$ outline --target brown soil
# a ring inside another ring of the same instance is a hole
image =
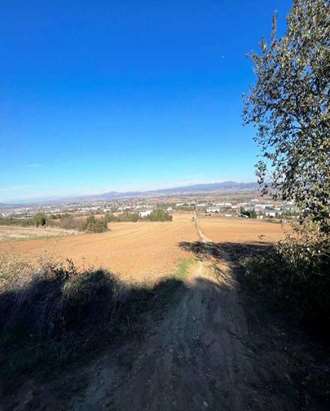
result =
[[[178,246],[182,240],[193,241],[197,239],[196,233],[191,222],[192,215],[175,215],[173,222],[162,222],[114,223],[110,224],[111,231],[100,234],[83,234],[61,238],[54,238],[26,241],[18,241],[0,242],[0,254],[5,253],[22,256],[34,261],[43,256],[62,259],[69,258],[82,270],[92,266],[105,268],[120,274],[121,278],[129,281],[140,282],[157,280],[160,276],[173,273],[180,261],[188,257],[190,255]]]
[[[98,410],[103,409],[126,411],[170,411],[219,410],[242,411],[249,410],[258,411],[311,410],[320,409],[309,403],[304,407],[298,390],[291,377],[293,372],[287,352],[275,344],[276,332],[270,336],[256,335],[248,322],[239,286],[235,278],[234,266],[229,255],[224,252],[216,259],[206,254],[199,255],[192,274],[185,282],[185,287],[178,289],[171,307],[159,317],[148,319],[144,337],[133,341],[124,341],[120,347],[70,375],[62,376],[56,384],[39,387],[32,382],[21,390],[24,397],[16,410],[31,409],[47,409]],[[211,233],[206,233],[196,224],[197,231],[193,234],[188,228],[182,233],[182,227],[188,226],[188,221],[184,220],[179,224],[181,235],[187,242],[186,232],[209,248]],[[251,225],[254,239],[265,228],[264,224]],[[154,237],[159,227],[153,224],[150,229],[140,228]],[[171,226],[161,225],[163,231],[170,237],[175,231]],[[270,231],[279,236],[278,226],[272,225]],[[64,384],[69,389],[63,397],[58,388],[64,389]],[[138,230],[140,226],[132,226],[132,236]],[[237,241],[233,234],[230,240]],[[190,219],[190,227],[195,227]],[[205,220],[200,224],[205,227]],[[164,245],[163,252],[168,252]],[[117,236],[119,242],[120,235],[118,231]]]
[[[260,242],[265,243],[273,243],[283,238],[284,234],[288,227],[279,223],[272,223],[259,220],[255,220],[220,217],[204,217],[199,219],[199,223],[204,234],[215,242],[219,243],[223,242],[242,243],[256,243]]]
[[[287,384],[285,377],[285,358],[277,357],[278,364],[258,363],[258,355],[253,350],[243,309],[240,303],[236,284],[226,270],[222,271],[222,277],[216,280],[207,262],[200,262],[196,265],[194,275],[187,284],[187,288],[177,296],[177,304],[170,310],[159,324],[153,324],[147,338],[139,345],[122,347],[115,358],[111,355],[103,358],[89,368],[87,389],[72,399],[69,407],[75,410],[96,410],[100,409],[119,410],[150,410],[154,411],[187,410],[229,410],[233,411],[258,410],[294,410],[295,408],[285,393],[281,391],[281,382]]]

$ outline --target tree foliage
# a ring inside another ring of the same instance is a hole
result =
[[[244,216],[248,218],[257,218],[257,214],[255,210],[247,210],[242,207],[240,210],[241,217],[242,216]]]
[[[86,222],[84,226],[84,230],[88,232],[101,233],[107,231],[108,231],[108,223],[107,219],[102,217],[98,218],[97,219],[94,215],[90,215],[89,217],[88,215]]]
[[[43,226],[41,227],[46,226],[47,222],[47,218],[45,214],[41,212],[40,212],[36,214],[35,215],[33,219],[34,223],[36,227]]]
[[[329,204],[330,182],[329,174],[330,158],[330,140],[329,131],[330,119],[329,106],[330,82],[330,0],[295,0],[287,20],[287,32],[283,37],[277,38],[276,15],[274,19],[271,40],[268,44],[262,40],[260,54],[255,53],[251,56],[254,63],[257,81],[246,101],[244,112],[245,123],[254,125],[257,129],[256,140],[261,150],[262,160],[257,163],[257,176],[264,192],[270,192],[277,198],[284,200],[294,200],[300,211],[301,220],[311,219],[318,224],[322,232],[329,232]]]
[[[172,221],[172,217],[166,210],[159,208],[156,209],[151,212],[151,214],[145,219],[152,221]]]

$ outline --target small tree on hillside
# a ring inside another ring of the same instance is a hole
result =
[[[101,233],[107,231],[108,231],[108,223],[106,218],[100,217],[102,218],[97,218],[93,215],[91,215],[87,217],[86,222],[84,226],[84,230],[88,232]]]
[[[160,208],[156,208],[158,209],[153,210],[150,215],[145,219],[147,219],[151,221],[172,221],[172,216],[165,210]]]
[[[246,102],[244,113],[245,122],[254,124],[258,131],[256,139],[261,149],[262,159],[257,165],[257,175],[264,192],[270,192],[276,197],[285,200],[294,200],[300,211],[301,220],[308,218],[318,223],[322,232],[329,233],[330,155],[330,118],[329,107],[330,83],[330,0],[294,0],[292,9],[287,20],[287,34],[281,38],[276,37],[276,17],[273,22],[273,29],[270,44],[262,41],[260,54],[252,53],[257,79],[256,84]]]
[[[36,227],[42,226],[46,226],[47,222],[47,218],[45,214],[40,212],[41,213],[37,213],[34,217],[33,220]]]

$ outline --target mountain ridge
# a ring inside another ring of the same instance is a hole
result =
[[[111,191],[99,194],[83,195],[79,196],[65,197],[50,199],[26,200],[15,203],[28,204],[41,204],[62,203],[77,202],[100,201],[107,201],[124,199],[143,198],[147,198],[159,196],[186,195],[219,192],[227,193],[234,192],[239,192],[256,191],[258,186],[256,182],[241,183],[233,181],[223,181],[225,182],[203,183],[190,185],[142,191],[137,190],[124,192],[115,191]],[[9,205],[2,202],[0,206],[5,207]]]

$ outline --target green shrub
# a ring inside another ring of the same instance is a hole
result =
[[[136,222],[139,220],[139,216],[137,213],[133,213],[127,211],[120,214],[116,217],[118,219],[115,221],[124,222]]]
[[[118,219],[113,213],[107,212],[104,216],[106,222],[109,223],[113,222],[118,221]]]
[[[250,285],[261,292],[265,292],[281,307],[288,308],[300,318],[313,322],[318,327],[330,327],[330,244],[329,237],[309,229],[305,229],[295,236],[290,236],[280,242],[272,249],[260,256],[252,257],[245,261],[246,272],[245,276]]]
[[[243,208],[241,208],[240,211],[241,215],[244,216],[248,217],[249,218],[257,218],[257,215],[255,210],[246,210]]]
[[[36,214],[33,219],[36,227],[42,226],[46,226],[47,224],[47,218],[45,214],[40,212]]]
[[[103,217],[97,219],[94,215],[90,215],[87,219],[84,225],[84,230],[88,232],[100,233],[104,232],[108,230],[108,224],[107,219]]]
[[[31,226],[35,225],[35,222],[33,218],[29,217],[19,217],[21,218],[10,216],[12,217],[0,217],[0,225],[8,225],[27,226]]]
[[[158,209],[153,210],[150,215],[145,218],[146,220],[153,221],[172,221],[172,216],[165,210],[160,208],[156,208]]]

